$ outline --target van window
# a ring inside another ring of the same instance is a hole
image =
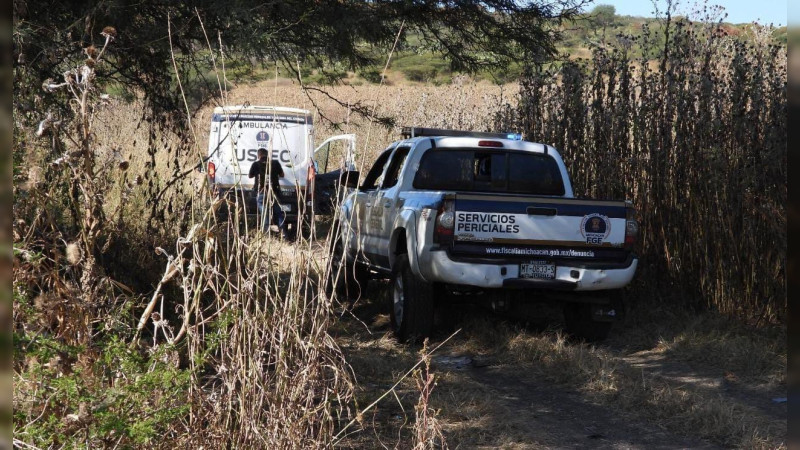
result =
[[[515,193],[535,195],[564,195],[565,189],[559,168],[555,160],[547,155],[516,151],[487,151],[479,149],[438,149],[425,152],[412,185],[417,189],[436,190],[499,192]]]
[[[337,139],[327,143],[316,151],[314,155],[314,160],[317,164],[317,170],[321,173],[325,173],[346,167],[347,157],[350,149],[351,141],[346,139]]]

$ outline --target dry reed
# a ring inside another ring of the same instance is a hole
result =
[[[760,324],[785,320],[786,198],[786,48],[772,44],[769,28],[752,25],[752,38],[746,41],[727,36],[718,23],[668,20],[657,34],[645,28],[641,37],[619,36],[611,43],[594,48],[591,61],[566,62],[557,67],[531,66],[522,82],[519,108],[507,110],[498,117],[498,126],[523,129],[527,139],[551,144],[562,150],[578,195],[599,198],[632,198],[642,223],[639,297],[654,297],[669,303],[712,308]],[[645,57],[636,59],[630,55],[635,45]]]

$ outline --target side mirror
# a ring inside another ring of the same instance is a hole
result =
[[[340,185],[355,189],[358,185],[360,175],[359,171],[346,171],[341,173],[339,180]]]

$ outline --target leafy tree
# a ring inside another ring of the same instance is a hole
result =
[[[191,76],[195,107],[217,92],[217,78],[205,79],[196,75],[207,73],[211,64],[207,47],[224,51],[227,61],[281,65],[295,71],[300,63],[312,63],[321,68],[326,61],[343,64],[348,70],[355,71],[379,62],[402,28],[400,43],[410,33],[420,36],[424,45],[444,55],[454,70],[474,71],[505,66],[530,51],[542,57],[553,56],[557,30],[551,24],[574,16],[583,4],[583,0],[533,1],[499,0],[404,1],[306,0],[244,0],[233,2],[210,0],[169,1],[143,0],[80,0],[65,2],[46,0],[15,0],[13,7],[14,29],[15,85],[22,108],[41,110],[43,100],[36,95],[43,80],[58,76],[96,40],[104,26],[114,26],[118,32],[116,45],[99,79],[108,79],[131,92],[142,92],[152,112],[172,114],[183,111],[172,61],[183,81]]]
[[[591,14],[595,26],[594,30],[596,35],[598,27],[602,29],[602,34],[605,35],[606,29],[614,25],[616,20],[616,10],[613,5],[601,4],[593,8]]]

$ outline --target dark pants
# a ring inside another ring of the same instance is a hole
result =
[[[270,214],[265,213],[264,203],[265,197],[264,192],[258,193],[256,201],[257,201],[258,210],[261,215],[261,230],[267,230],[272,222],[273,217],[281,232],[282,237],[288,238],[287,225],[285,219],[285,215],[278,200],[273,198]]]

